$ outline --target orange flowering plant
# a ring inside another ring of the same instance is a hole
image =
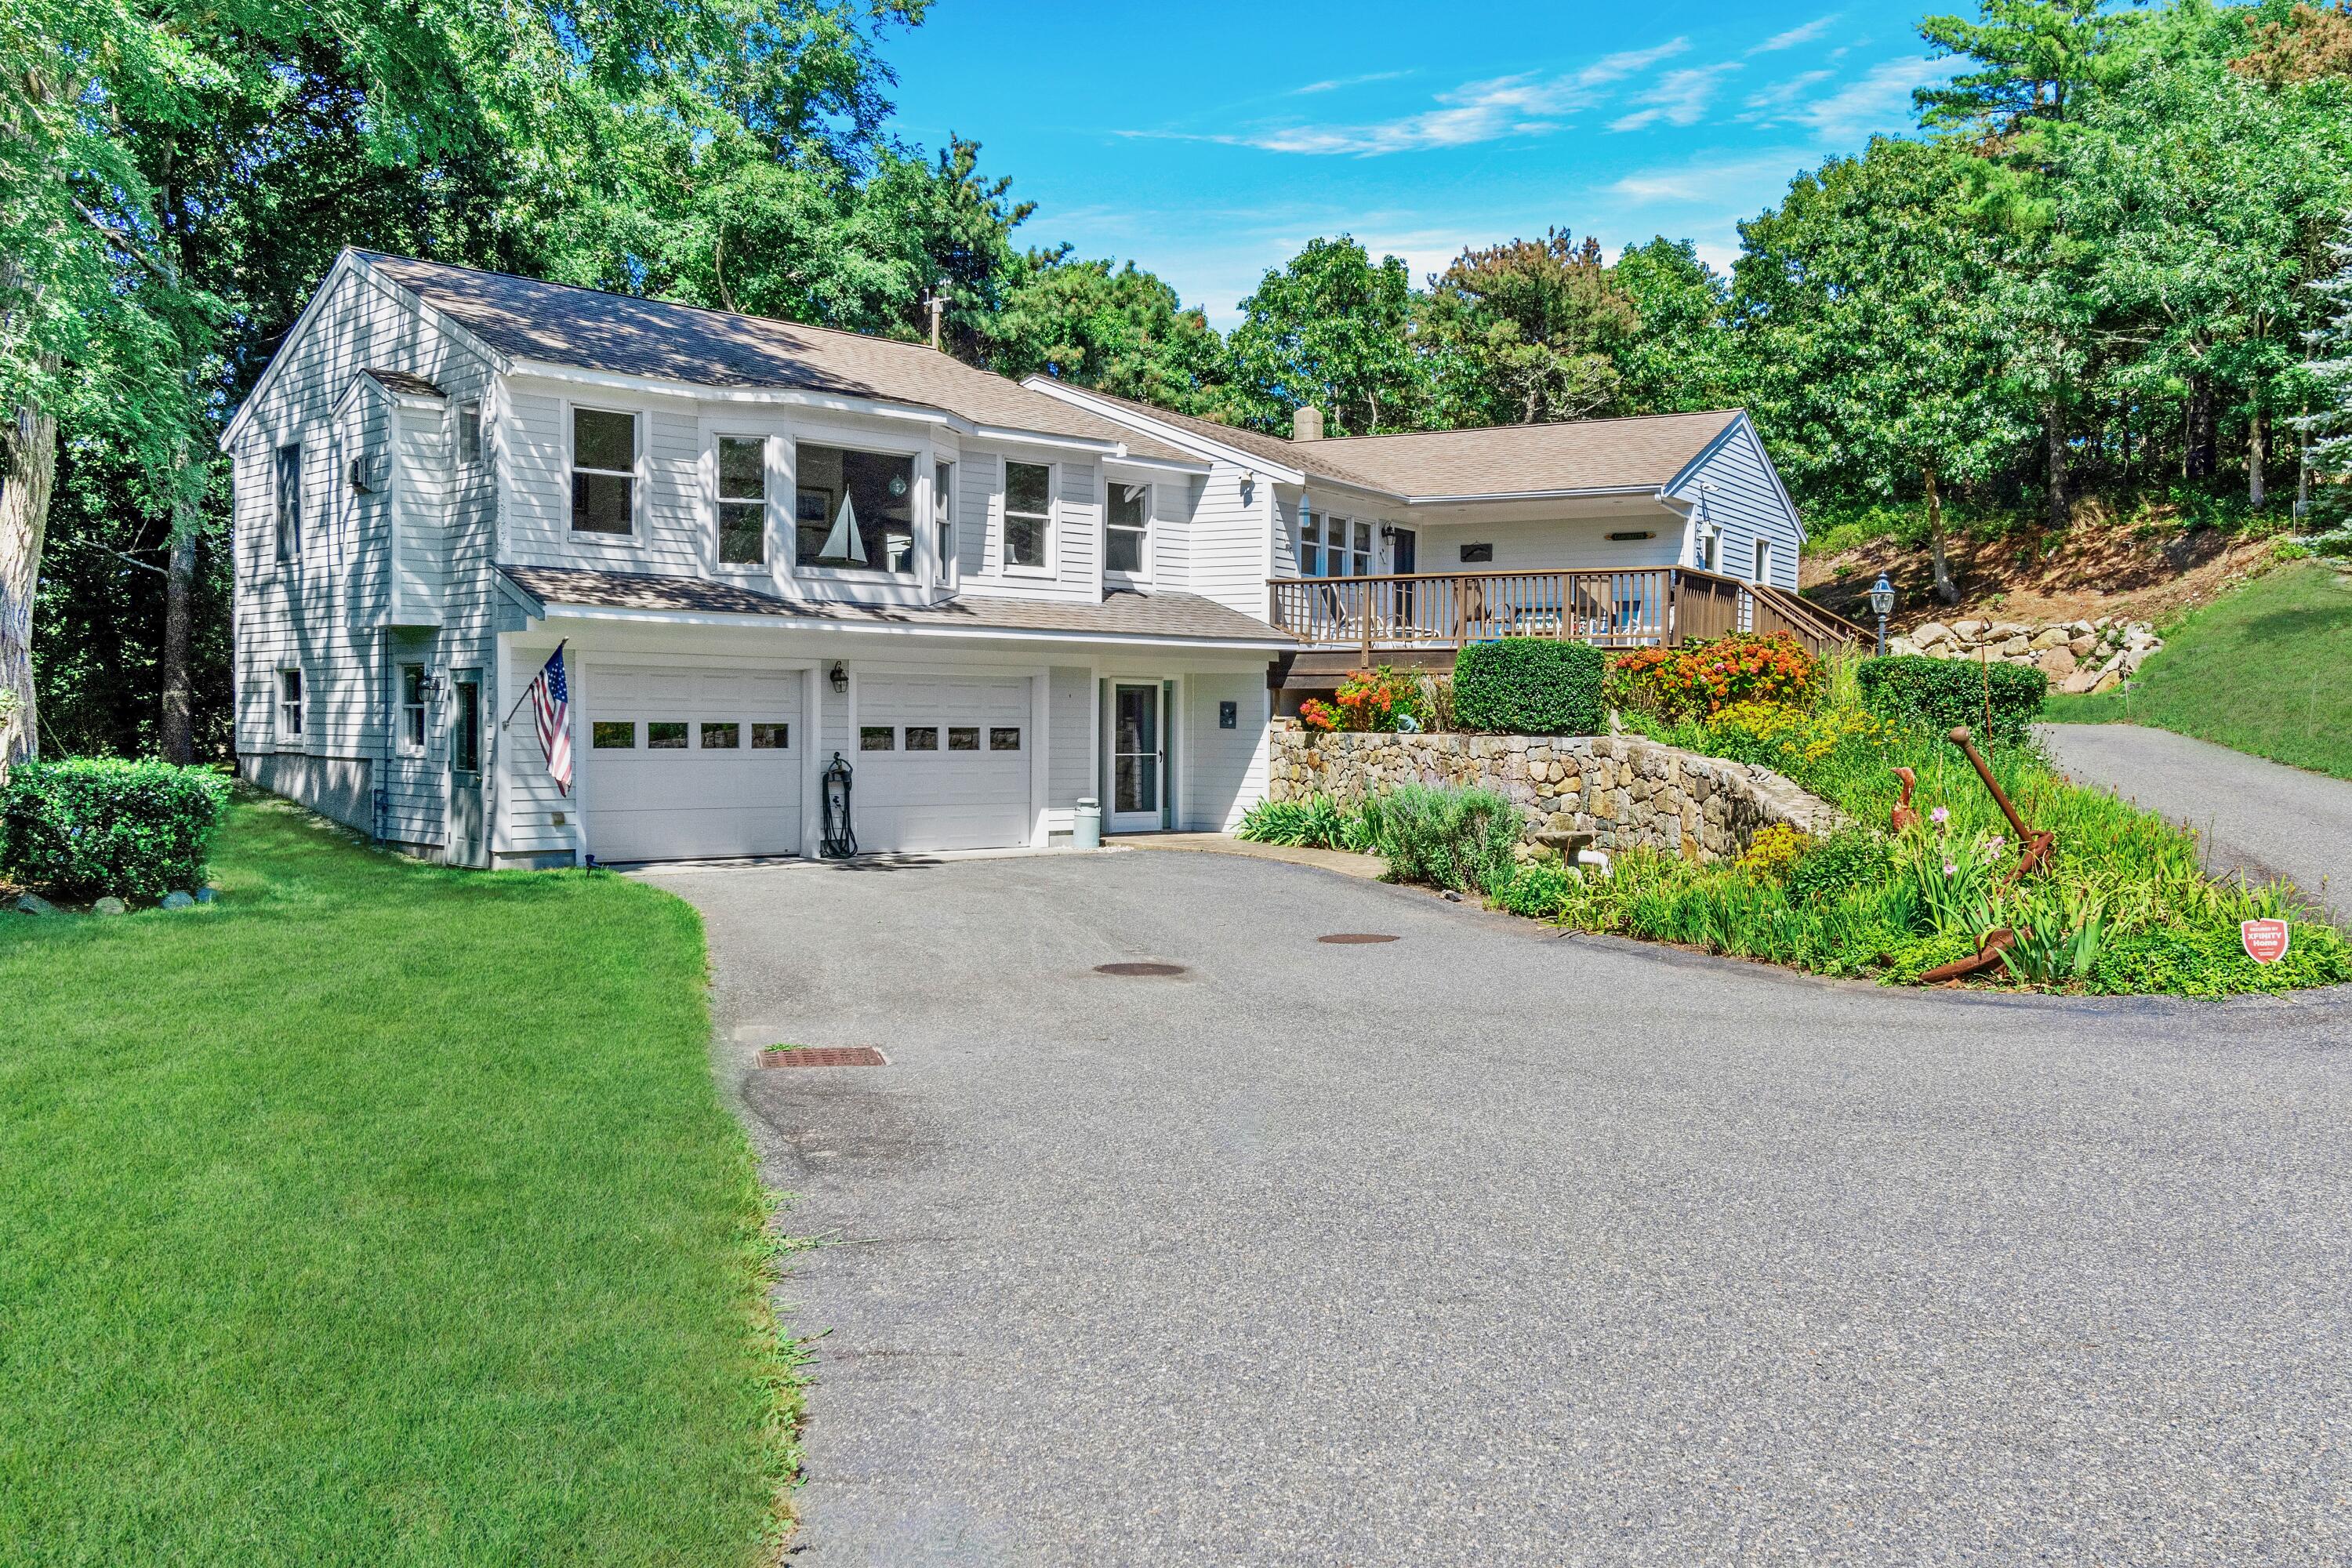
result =
[[[1312,732],[1326,733],[1338,730],[1340,726],[1340,714],[1332,706],[1316,699],[1308,699],[1301,703],[1297,714],[1298,721],[1303,728]]]
[[[1397,731],[1404,720],[1420,721],[1421,696],[1418,683],[1412,676],[1399,673],[1385,665],[1376,669],[1352,671],[1335,693],[1340,727],[1354,731]]]
[[[1611,683],[1615,704],[1643,709],[1669,720],[1705,717],[1732,704],[1755,702],[1809,707],[1820,694],[1822,676],[1819,662],[1787,634],[1738,633],[1678,648],[1646,647],[1621,656],[1612,662]]]

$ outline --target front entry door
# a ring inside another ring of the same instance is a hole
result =
[[[1166,752],[1161,685],[1156,681],[1148,683],[1114,682],[1112,698],[1113,721],[1112,793],[1108,820],[1112,831],[1152,831],[1162,827]]]
[[[476,867],[485,865],[485,809],[482,767],[483,722],[480,672],[462,669],[453,675],[449,745],[449,784],[446,860],[451,865]]]

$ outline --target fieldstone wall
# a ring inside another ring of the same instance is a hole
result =
[[[1633,736],[1566,738],[1447,733],[1311,732],[1279,720],[1273,731],[1269,796],[1276,800],[1305,799],[1319,794],[1351,801],[1402,783],[1491,788],[1528,808],[1529,842],[1558,847],[1563,836],[1590,834],[1591,846],[1610,851],[1645,847],[1702,860],[1736,859],[1759,830],[1782,822],[1820,837],[1844,824],[1836,808],[1768,769],[1688,752]]]
[[[2037,626],[2029,624],[1962,618],[1947,625],[1933,620],[1889,641],[1888,653],[2026,665],[2041,669],[2055,689],[2071,693],[2107,691],[2136,673],[2141,663],[2163,646],[2148,624],[2104,617]]]

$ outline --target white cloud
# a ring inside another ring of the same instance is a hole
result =
[[[1789,173],[1803,156],[1801,150],[1775,150],[1765,155],[1717,163],[1696,163],[1630,173],[1601,189],[1602,194],[1631,205],[1635,209],[1660,204],[1718,204],[1745,200],[1761,181],[1768,183]]]
[[[1743,68],[1729,62],[1706,67],[1688,68],[1666,72],[1635,100],[1644,106],[1611,122],[1610,131],[1623,132],[1641,129],[1660,121],[1677,126],[1690,126],[1703,118],[1722,76]]]
[[[1820,37],[1837,21],[1842,14],[1832,13],[1779,34],[1755,46],[1747,51],[1750,56],[1784,50]]]
[[[1205,142],[1298,154],[1372,156],[1394,153],[1470,145],[1512,136],[1544,134],[1566,128],[1568,112],[1592,101],[1599,89],[1688,49],[1688,40],[1678,37],[1652,47],[1606,56],[1571,72],[1549,77],[1529,72],[1470,82],[1434,96],[1438,107],[1378,122],[1277,125],[1227,132],[1122,131],[1120,136]],[[1411,73],[1402,72],[1314,83],[1293,93],[1314,93]],[[1694,123],[1698,112],[1670,105],[1659,111],[1676,124]],[[1688,75],[1706,75],[1738,67],[1723,65],[1696,72],[1669,72],[1660,88]]]
[[[1317,81],[1291,89],[1291,96],[1316,94],[1404,78],[1412,75],[1412,71],[1401,69],[1370,73],[1350,77]]]
[[[1564,79],[1570,85],[1583,88],[1596,87],[1633,75],[1662,60],[1687,51],[1687,38],[1677,37],[1663,44],[1643,50],[1624,51],[1608,56],[1583,68]]]
[[[1766,110],[1784,108],[1802,98],[1809,89],[1832,78],[1835,73],[1825,68],[1803,72],[1795,77],[1765,88],[1748,96],[1745,102],[1749,109]]]
[[[1915,89],[1947,79],[1952,68],[1947,63],[1920,57],[1884,62],[1832,94],[1796,110],[1790,117],[1812,128],[1824,139],[1849,140],[1875,132],[1906,129],[1913,124],[1912,93]]]

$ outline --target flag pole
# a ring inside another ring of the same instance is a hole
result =
[[[533,682],[526,685],[524,692],[520,695],[499,727],[502,730],[510,725],[513,718],[527,699],[531,684],[535,684],[539,677],[535,676]],[[563,648],[568,643],[568,637],[559,641],[558,647],[551,656],[551,661],[561,656]],[[539,674],[543,676],[545,666],[543,662]]]

